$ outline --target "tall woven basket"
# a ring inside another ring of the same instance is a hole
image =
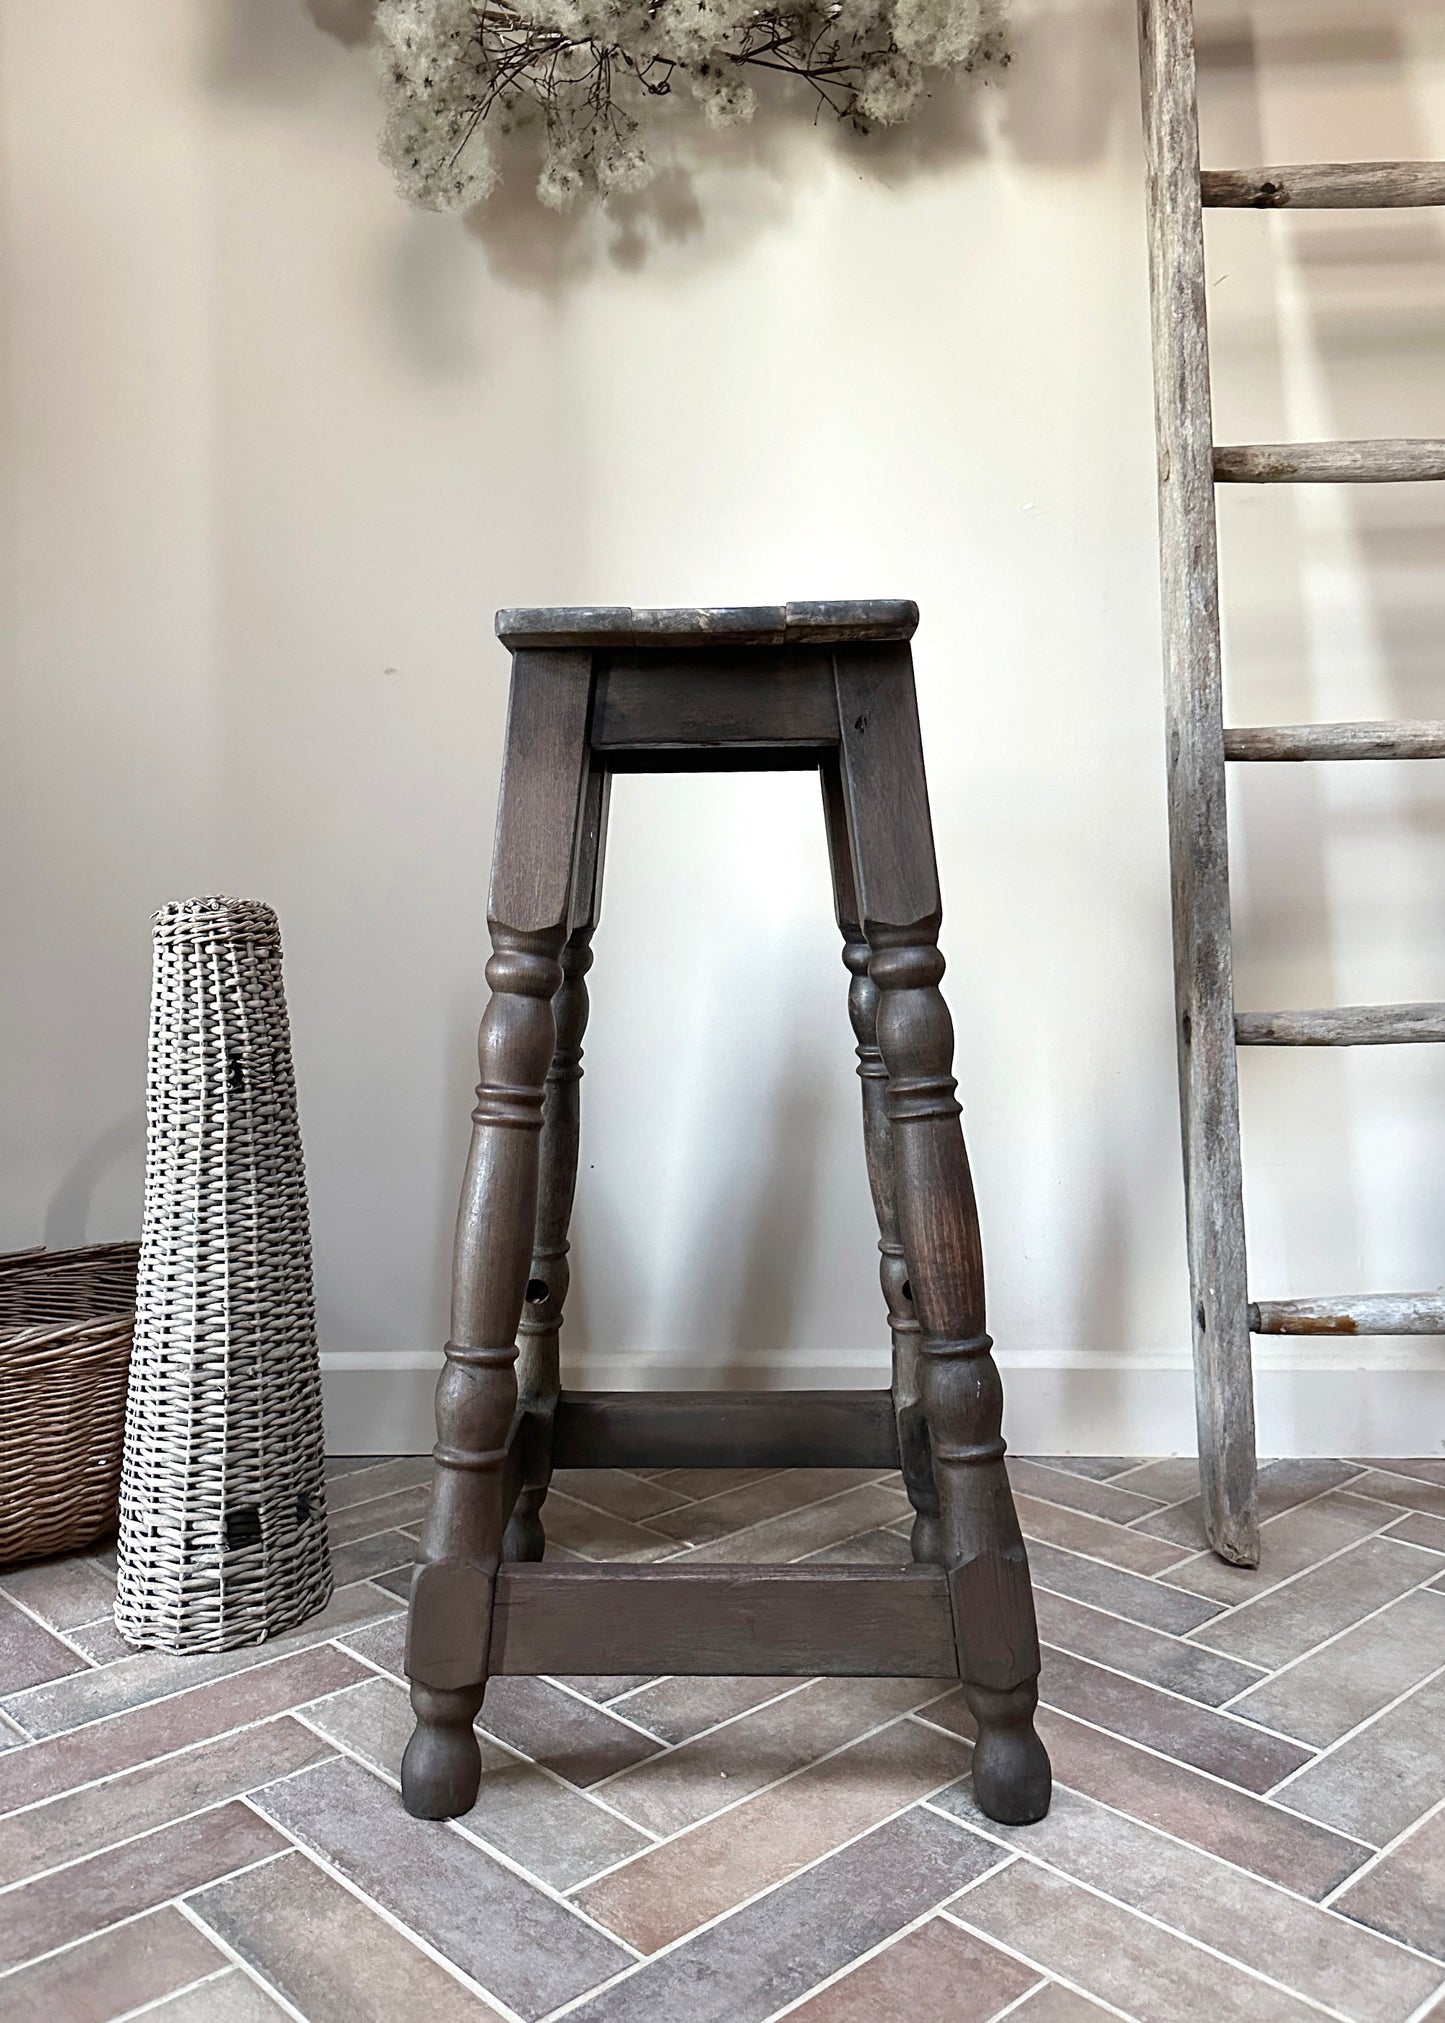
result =
[[[168,905],[155,916],[148,1081],[146,1183],[121,1489],[116,1624],[129,1643],[178,1652],[212,1651],[259,1642],[320,1610],[332,1592],[324,1490],[322,1417],[305,1185],[276,915],[262,903],[211,897]]]

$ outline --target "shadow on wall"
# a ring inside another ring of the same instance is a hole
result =
[[[47,1248],[64,1248],[86,1243],[92,1223],[91,1206],[98,1188],[111,1169],[121,1162],[128,1163],[145,1141],[145,1112],[139,1108],[129,1112],[90,1141],[60,1179],[46,1208],[42,1240]]]
[[[999,154],[1033,167],[1064,170],[1101,158],[1118,119],[1138,126],[1132,93],[1121,96],[1117,82],[1132,72],[1118,61],[1120,41],[1133,42],[1131,0],[1010,0],[1012,63],[1005,79],[949,79],[902,125],[861,135],[811,108],[804,89],[781,84],[749,124],[715,132],[684,97],[668,103],[670,163],[648,188],[598,207],[582,202],[561,213],[546,209],[534,195],[539,158],[535,145],[517,136],[501,144],[502,182],[464,222],[498,275],[518,285],[547,293],[605,266],[632,272],[653,264],[675,268],[721,261],[787,220],[797,191],[831,157],[850,175],[892,186],[947,173],[972,160]],[[232,0],[216,17],[209,76],[214,88],[288,103],[324,89],[339,60],[363,61],[375,0]],[[426,283],[415,242],[402,261],[408,281]]]

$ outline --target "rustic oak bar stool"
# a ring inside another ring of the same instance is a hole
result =
[[[1040,1659],[1028,1565],[1003,1461],[1002,1392],[985,1327],[981,1240],[952,1074],[952,1023],[941,993],[940,904],[910,653],[916,605],[884,601],[715,610],[518,610],[499,613],[496,630],[514,659],[489,911],[491,998],[479,1030],[480,1082],[457,1227],[451,1333],[437,1395],[436,1483],[411,1593],[406,1664],[417,1723],[401,1769],[405,1805],[419,1817],[454,1817],[475,1803],[481,1762],[473,1728],[490,1674],[820,1674],[959,1678],[979,1729],[972,1770],[979,1804],[998,1821],[1036,1821],[1050,1802],[1050,1764],[1033,1727]],[[723,1394],[559,1392],[558,1338],[568,1281],[567,1233],[578,1159],[578,1085],[610,780],[614,771],[818,768],[863,1090],[864,1133],[894,1350],[892,1391]],[[824,1565],[542,1565],[544,1501],[552,1467],[900,1466],[915,1513],[912,1568]]]

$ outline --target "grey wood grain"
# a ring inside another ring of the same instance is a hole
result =
[[[1274,1012],[1236,1013],[1236,1043],[1255,1046],[1349,1046],[1445,1042],[1445,1002],[1353,1006]]]
[[[1297,164],[1259,168],[1206,170],[1201,179],[1204,206],[1228,208],[1361,209],[1432,206],[1445,205],[1445,163],[1429,161],[1363,161],[1346,163]]]
[[[1255,1334],[1325,1335],[1396,1335],[1445,1333],[1445,1292],[1414,1294],[1349,1295],[1334,1297],[1255,1302],[1249,1308],[1250,1329]]]
[[[1214,475],[1218,482],[1263,484],[1276,483],[1362,483],[1425,482],[1445,479],[1445,440],[1414,438],[1324,442],[1215,446]]]
[[[1370,721],[1231,728],[1225,730],[1225,758],[1235,761],[1277,762],[1423,759],[1445,757],[1445,719]]]
[[[563,1674],[585,1651],[603,1673],[633,1668],[657,1674],[805,1674],[940,1678],[955,1675],[953,1629],[946,1578],[940,1569],[675,1563],[665,1566],[505,1566],[498,1576],[492,1630],[491,1668],[499,1673]]]
[[[629,644],[656,646],[826,644],[866,640],[908,640],[918,626],[918,606],[909,600],[808,601],[753,607],[579,607],[503,609],[496,616],[496,635],[511,648],[607,647]]]

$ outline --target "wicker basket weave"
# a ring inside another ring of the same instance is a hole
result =
[[[0,1257],[0,1566],[83,1548],[115,1530],[127,1377],[131,1347],[138,1245],[130,1242],[59,1251],[35,1250]]]
[[[323,1440],[306,1195],[276,916],[260,902],[205,898],[169,905],[156,915],[147,1104],[147,1162],[134,1350],[127,1410],[115,1619],[122,1636],[135,1645],[181,1652],[213,1651],[261,1641],[322,1609],[332,1592],[323,1474]]]

